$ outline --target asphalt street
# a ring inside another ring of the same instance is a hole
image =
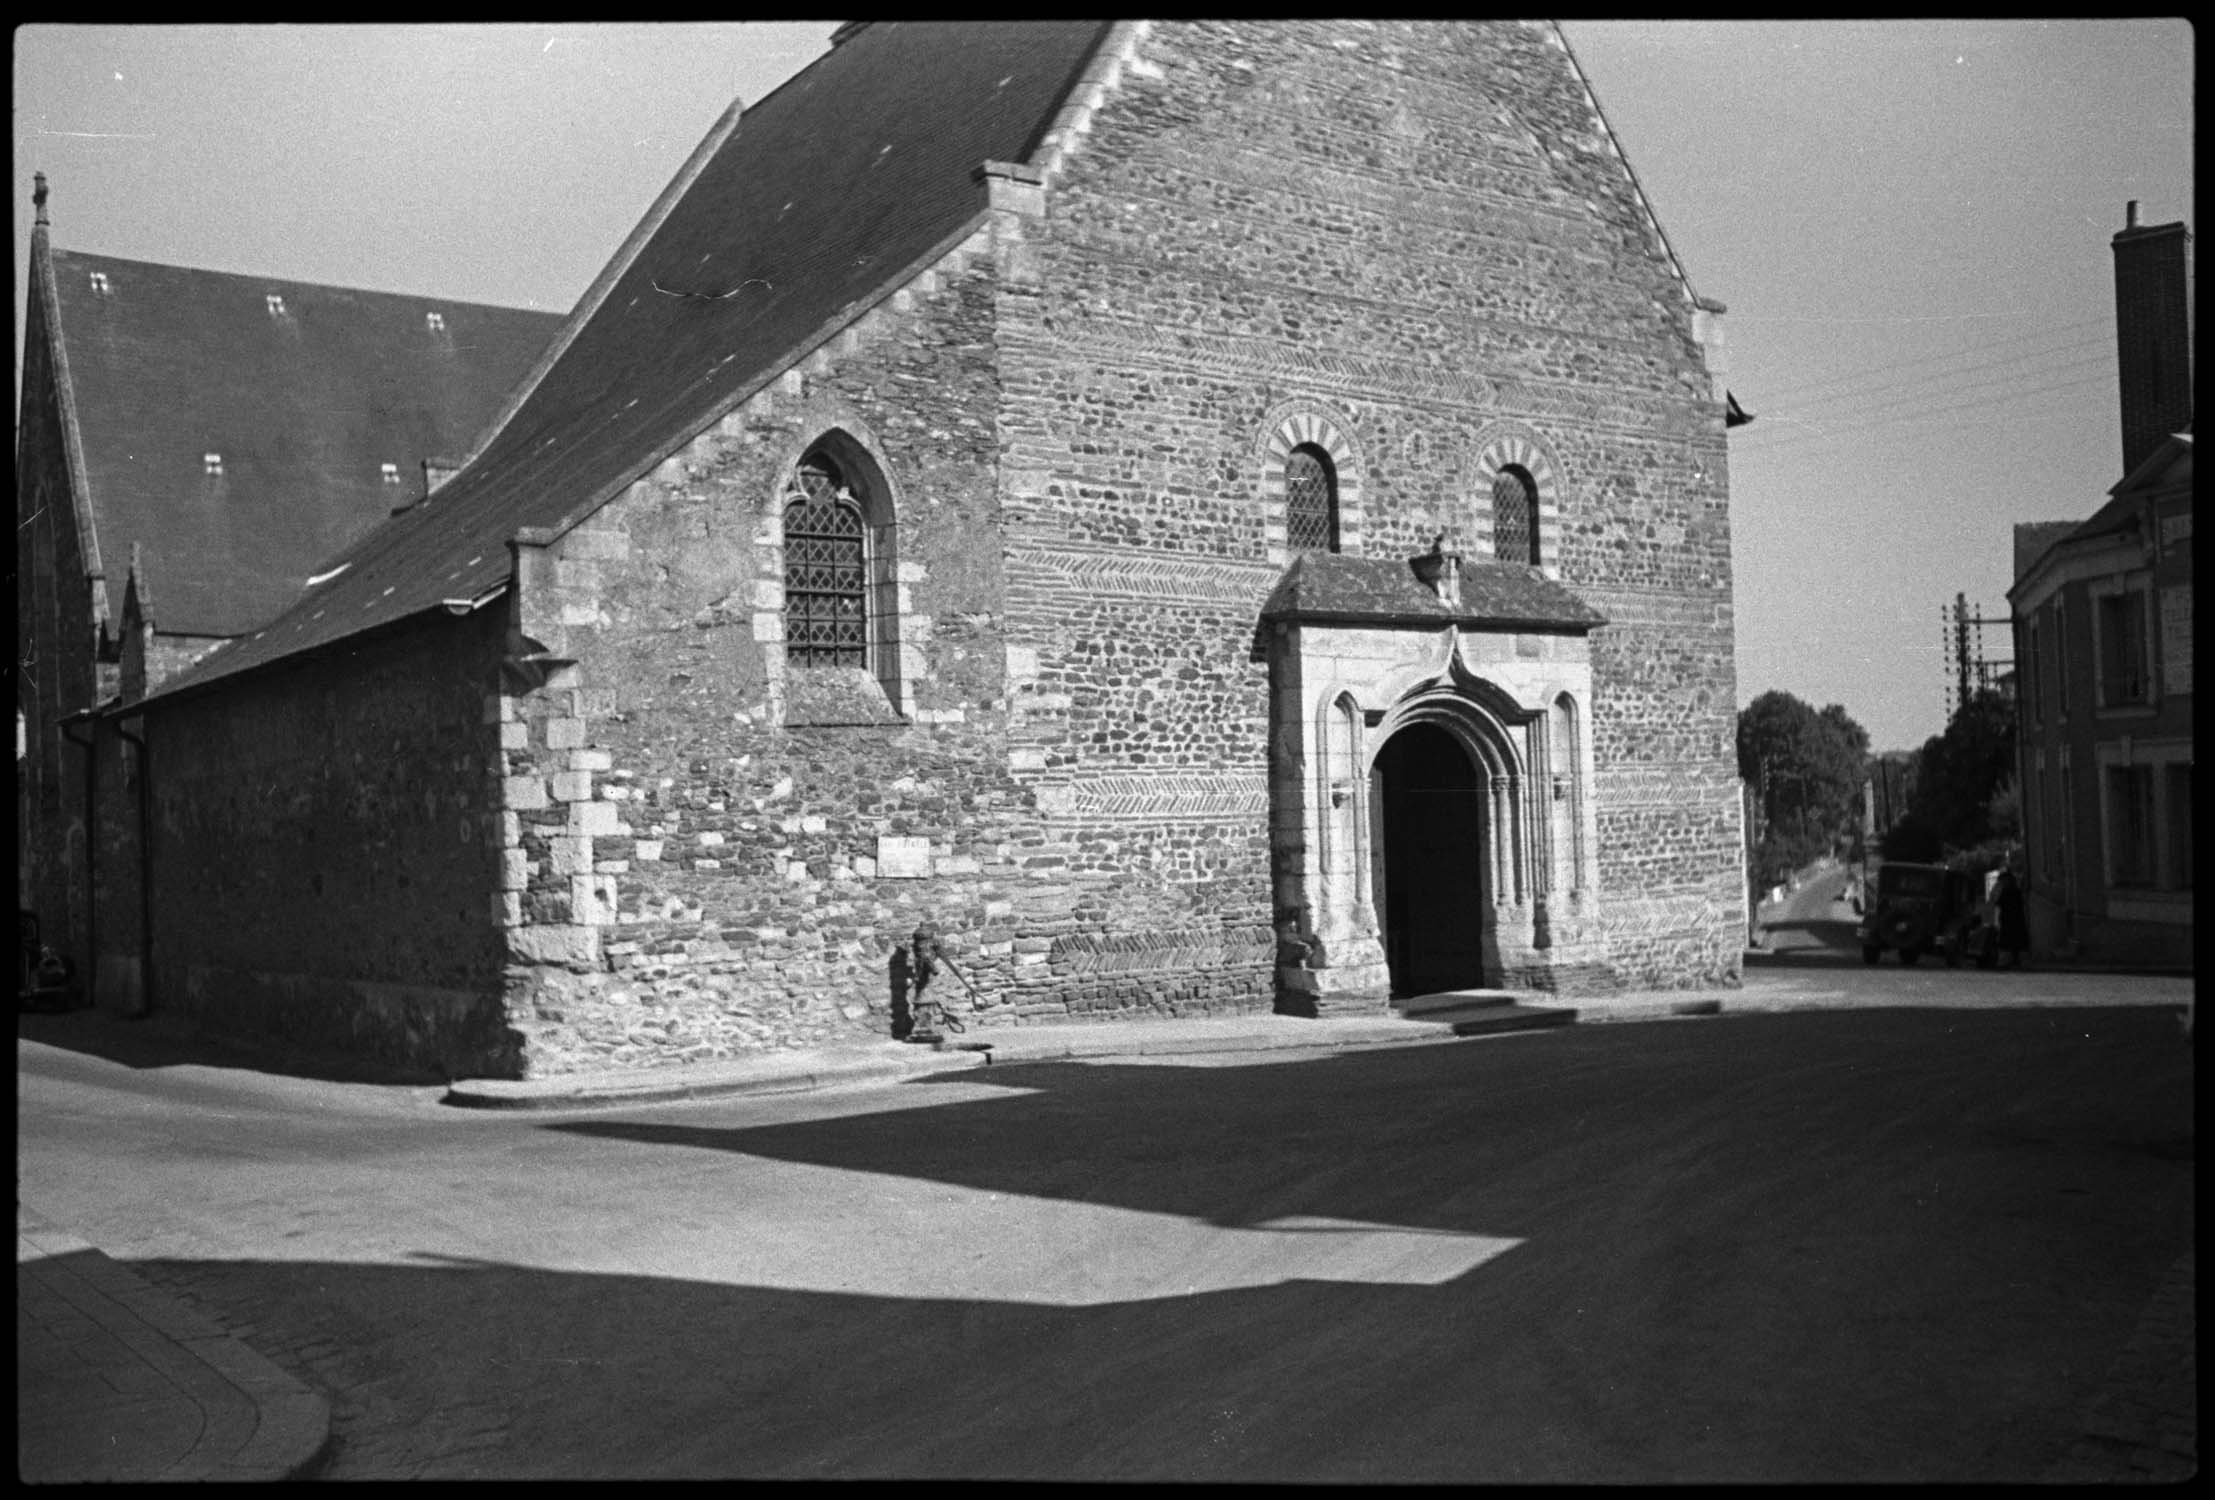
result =
[[[856,1091],[518,1115],[445,1109],[433,1087],[362,1083],[19,1041],[19,1196],[331,1396],[330,1477],[919,1477],[1394,1481],[2015,1480],[2050,1476],[2193,1228],[2192,1058],[2172,1011],[2190,982],[2021,975],[2048,988],[2040,1008],[2009,1008],[1998,975],[1914,975],[1979,987],[1990,1009],[1885,1009],[1885,988],[1912,976],[1851,964],[1822,976],[1863,1008],[1600,1026],[1414,1048],[1008,1065]]]

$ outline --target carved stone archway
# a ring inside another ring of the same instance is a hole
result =
[[[1301,1014],[1381,1013],[1424,976],[1453,972],[1455,987],[1555,988],[1559,972],[1595,960],[1575,938],[1595,909],[1589,736],[1557,732],[1557,705],[1590,703],[1589,630],[1603,621],[1566,590],[1519,570],[1495,580],[1481,563],[1465,571],[1433,554],[1409,563],[1311,554],[1293,563],[1266,606],[1272,682],[1272,850],[1279,935],[1279,1009]],[[1476,844],[1474,872],[1441,855],[1436,870],[1446,893],[1409,904],[1390,890],[1392,828],[1395,775],[1416,791],[1444,794],[1432,805]],[[1392,928],[1395,910],[1404,921],[1468,922],[1481,958],[1437,958],[1451,948]],[[1412,730],[1432,771],[1411,772],[1392,742]],[[1494,599],[1511,599],[1522,616],[1503,618]],[[1407,954],[1429,954],[1410,969]]]

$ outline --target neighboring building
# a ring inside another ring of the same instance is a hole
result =
[[[101,723],[102,741],[144,737],[144,815],[115,799],[105,869],[146,893],[151,933],[120,925],[100,961],[143,941],[152,1004],[469,1074],[529,1076],[887,1035],[900,943],[921,923],[947,939],[973,1028],[1142,1013],[1384,1011],[1398,996],[1476,984],[1561,990],[1735,983],[1744,939],[1720,306],[1694,296],[1556,27],[1515,22],[852,24],[808,70],[711,132],[585,296],[484,445],[438,495],[327,562],[308,597]]]
[[[318,563],[425,493],[427,458],[463,455],[561,323],[555,315],[144,263],[52,248],[41,175],[30,257],[17,455],[18,529],[19,898],[39,912],[50,941],[81,958],[87,951],[86,732],[67,721],[124,691],[144,693],[220,643],[265,623],[297,598]]]
[[[2082,523],[2035,523],[2015,528],[2016,583],[2011,588],[2019,682],[2017,700],[2026,900],[2034,950],[2161,966],[2191,966],[2193,909],[2192,532],[2192,357],[2194,322],[2191,235],[2182,222],[2140,228],[2133,202],[2127,228],[2114,237],[2125,474],[2104,505]]]

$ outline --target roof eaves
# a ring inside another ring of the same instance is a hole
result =
[[[356,648],[364,639],[392,632],[428,616],[469,614],[500,596],[507,588],[506,582],[473,600],[444,600],[377,621],[362,628],[269,657],[231,671],[222,670],[224,652],[236,641],[253,641],[272,627],[221,643],[164,684],[125,708],[132,709],[149,704],[164,705],[247,681],[283,665],[304,663],[341,650]]]

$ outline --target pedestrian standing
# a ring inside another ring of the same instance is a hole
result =
[[[2011,868],[2003,868],[1997,876],[1992,897],[1997,919],[1997,940],[2003,966],[2020,968],[2028,943],[2024,899],[2020,886]]]

